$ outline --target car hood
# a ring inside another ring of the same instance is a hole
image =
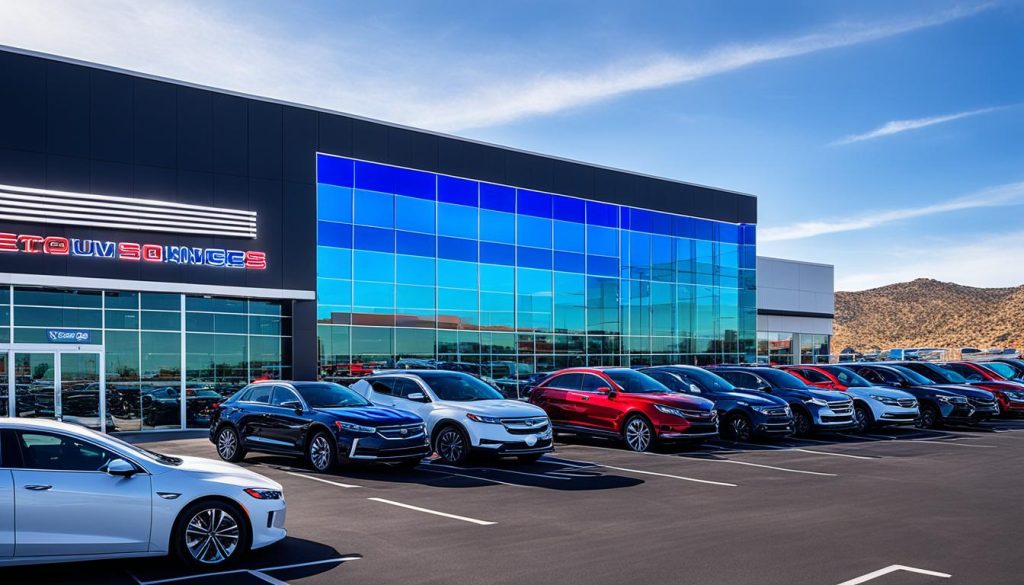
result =
[[[373,406],[365,407],[319,408],[315,411],[332,416],[335,420],[375,426],[423,423],[423,419],[415,413],[394,408]]]
[[[781,398],[764,393],[756,392],[748,392],[737,390],[738,391],[723,392],[716,394],[717,397],[732,399],[745,402],[749,405],[756,406],[785,406],[789,404]]]
[[[815,398],[827,401],[846,401],[851,399],[846,393],[837,391],[818,390],[812,389],[780,389],[779,392],[800,398]]]
[[[849,387],[846,392],[851,395],[861,397],[868,397],[873,395],[896,399],[911,399],[915,397],[906,391],[882,386],[872,386],[868,387]]]
[[[1008,391],[1015,392],[1024,390],[1024,385],[1018,382],[1004,381],[988,380],[986,381],[972,383],[970,386],[987,390],[1004,391]]]
[[[993,395],[991,392],[966,385],[956,384],[936,384],[929,387],[948,391],[962,396],[971,398],[992,399]]]
[[[635,393],[631,394],[625,394],[630,400],[655,404],[661,404],[678,408],[693,410],[705,410],[709,411],[713,409],[714,403],[710,400],[700,397],[678,393]]]
[[[181,474],[204,476],[208,479],[222,483],[237,485],[244,489],[252,487],[279,490],[283,489],[280,484],[264,476],[234,464],[206,458],[175,455],[182,461],[180,465],[168,467],[169,470]]]
[[[498,399],[491,400],[467,401],[442,401],[445,407],[455,410],[487,416],[502,418],[513,418],[547,416],[544,410],[537,406],[519,401]]]

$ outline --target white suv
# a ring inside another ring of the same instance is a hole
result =
[[[351,388],[376,405],[389,406],[414,412],[425,420],[433,449],[441,458],[450,463],[463,463],[474,453],[487,453],[498,456],[516,456],[523,461],[533,461],[553,449],[552,430],[549,418],[540,407],[504,398],[496,389],[466,373],[438,370],[403,370],[376,373],[353,384]]]

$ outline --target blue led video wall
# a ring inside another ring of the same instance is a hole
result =
[[[622,365],[733,362],[753,358],[756,333],[755,284],[755,225],[712,221],[321,154],[317,154],[317,290],[321,376],[336,377],[357,374],[365,367],[403,360],[439,360],[472,365],[495,377],[576,365]]]

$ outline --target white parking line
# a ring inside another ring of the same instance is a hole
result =
[[[825,455],[857,459],[868,460],[872,460],[881,459],[878,457],[863,456],[841,453],[826,452],[799,448],[793,448],[792,451],[820,455]]]
[[[381,498],[373,497],[366,499],[374,501],[412,510],[434,515],[462,521],[484,526],[493,525],[497,524],[496,522],[480,520],[476,519],[423,508]]]
[[[343,488],[357,488],[361,486],[336,482],[305,474],[291,472],[289,471],[284,471],[284,473],[292,476],[299,477],[324,483]]]
[[[962,447],[979,448],[997,448],[996,446],[988,445],[981,445],[969,444],[953,442],[949,440],[910,440],[905,442],[915,443],[936,444],[950,445]]]
[[[841,583],[838,585],[859,585],[882,576],[898,571],[905,571],[925,575],[943,578],[951,578],[950,574],[900,565],[893,565],[884,568]]]
[[[809,471],[752,463],[727,459],[714,459],[688,458],[692,460],[698,460],[712,462],[716,462],[731,463],[741,465],[770,469],[787,472],[821,476],[836,477],[838,474]]]
[[[203,579],[211,577],[247,573],[274,585],[285,583],[262,573],[267,572],[292,569],[323,564],[338,563],[362,559],[362,556],[349,556],[302,563],[258,569],[237,569],[226,571],[210,573],[205,573],[148,581],[142,581],[132,574],[128,573],[139,585],[154,585],[199,579]]]
[[[506,482],[489,478],[481,477],[472,475],[456,473],[448,471],[426,469],[426,465],[422,465],[417,469],[431,473],[466,478],[491,483],[514,487],[529,488],[531,489],[537,486],[531,486]]]
[[[319,565],[324,564],[337,563],[361,559],[364,557],[357,555],[348,556],[335,558],[316,561],[272,567],[258,569],[258,571],[265,572],[271,572]]]
[[[738,487],[736,484],[699,479],[681,476],[662,473],[624,468],[605,465],[601,465],[601,467],[614,470],[632,473],[656,476],[681,480],[693,482],[728,487]]]
[[[448,465],[431,463],[427,463],[427,465],[449,469],[455,469],[469,471],[491,471],[534,477],[545,479],[556,479],[563,480],[567,478],[553,478],[547,475],[498,468],[480,467],[457,467]]]

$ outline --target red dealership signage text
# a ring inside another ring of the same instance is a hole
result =
[[[127,261],[166,263],[261,270],[267,267],[265,252],[195,247],[107,241],[7,233],[0,233],[0,253],[7,252],[105,258]]]

